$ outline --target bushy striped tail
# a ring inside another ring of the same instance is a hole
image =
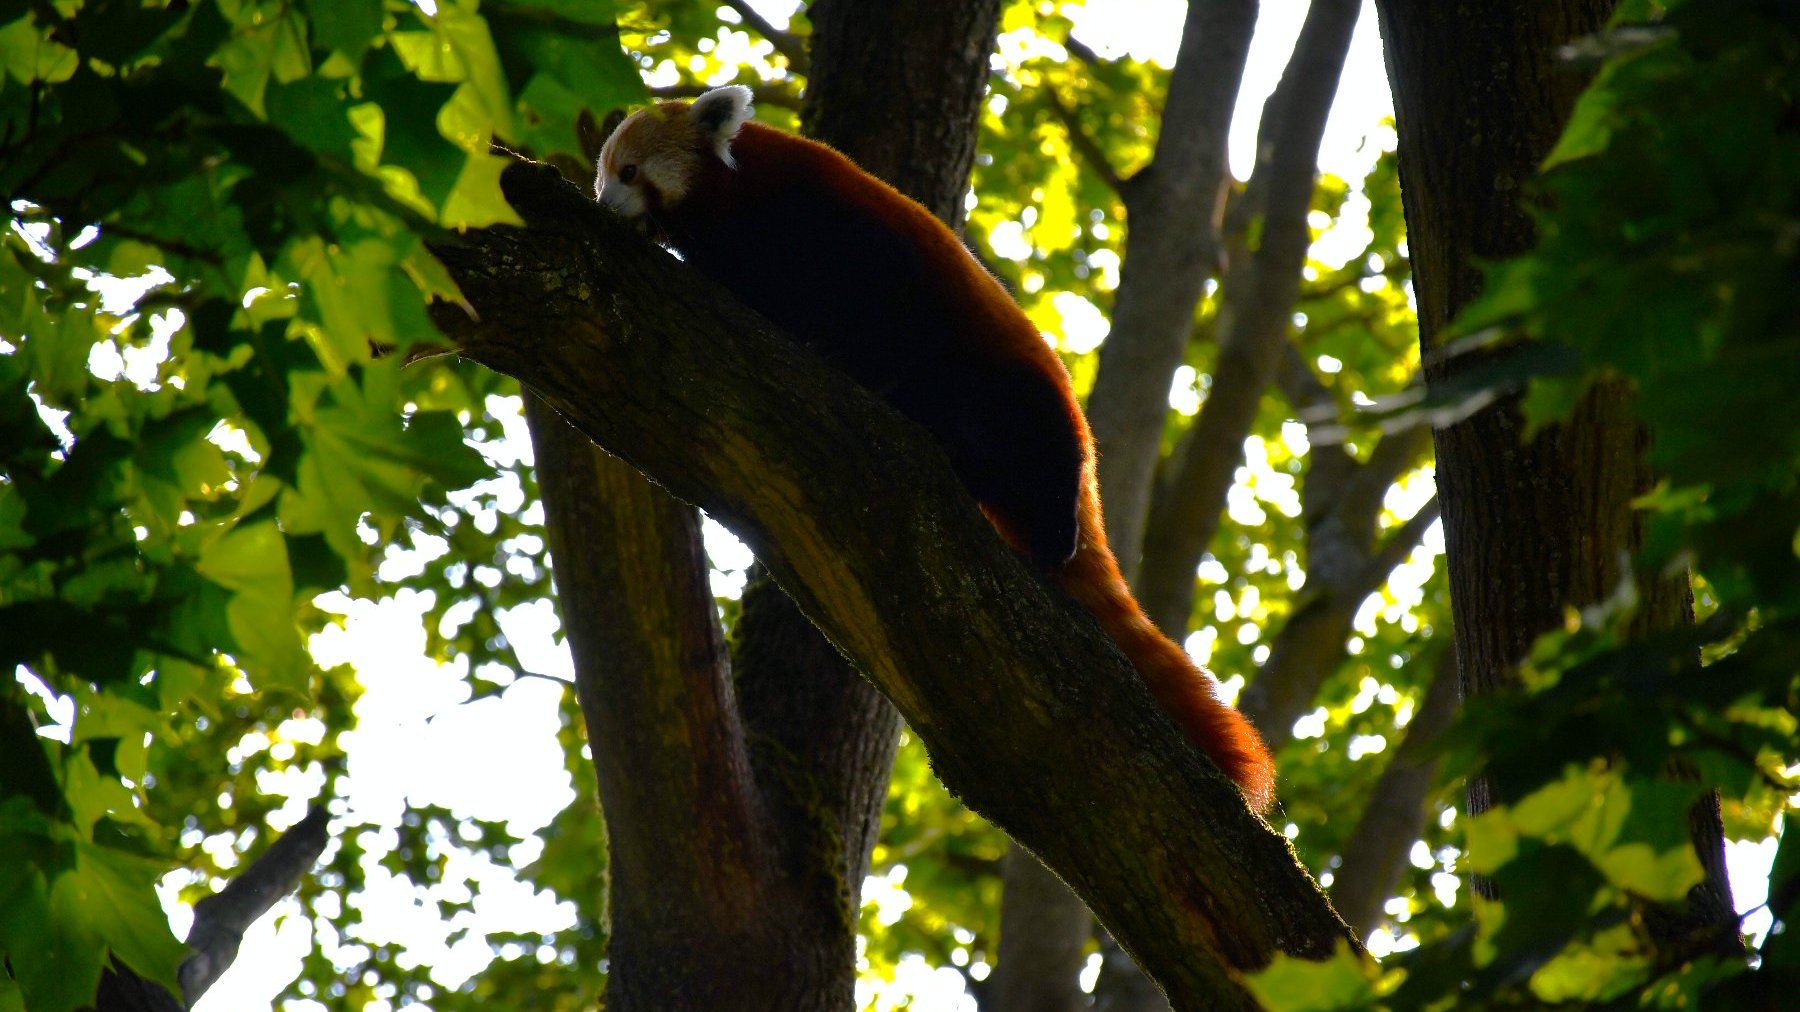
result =
[[[1098,505],[1090,491],[1082,498],[1080,547],[1059,574],[1064,588],[1091,613],[1132,663],[1158,703],[1197,748],[1210,757],[1243,790],[1253,810],[1266,811],[1273,800],[1274,768],[1272,759],[1258,732],[1240,713],[1217,698],[1218,682],[1145,616],[1120,575],[1101,528]]]

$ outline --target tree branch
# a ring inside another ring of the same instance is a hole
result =
[[[275,903],[295,890],[301,878],[311,869],[326,845],[328,816],[323,805],[314,805],[303,819],[288,830],[220,891],[195,904],[195,918],[186,942],[194,952],[182,965],[178,974],[187,1004],[197,1001],[235,959],[244,932]]]
[[[762,921],[751,912],[781,909],[783,918],[801,916],[805,905],[783,887],[775,832],[755,785],[707,573],[696,511],[646,481],[639,472],[602,451],[528,391],[526,409],[542,493],[559,610],[576,667],[576,693],[584,716],[606,824],[612,886],[608,1003],[626,1008],[700,1007],[726,1000],[731,992],[757,994],[756,958],[780,951],[767,933],[744,928]],[[676,826],[692,843],[670,847],[667,837]],[[795,967],[781,973],[810,976],[815,967]]]
[[[1371,556],[1357,578],[1355,586],[1366,588],[1365,594],[1385,583],[1388,575],[1417,548],[1426,530],[1440,518],[1440,503],[1434,495],[1411,517],[1397,527]]]
[[[777,85],[761,84],[751,86],[756,104],[799,111],[802,107],[802,98],[791,89]],[[677,84],[648,89],[649,96],[655,101],[676,100],[689,100],[711,90],[713,86],[704,84]]]
[[[1340,513],[1333,513],[1325,523],[1308,530],[1309,567],[1304,599],[1272,641],[1270,654],[1240,698],[1239,708],[1258,727],[1272,752],[1280,749],[1291,738],[1293,722],[1310,706],[1320,687],[1341,662],[1355,613],[1362,600],[1383,584],[1394,566],[1414,547],[1437,513],[1435,498],[1404,524],[1383,545],[1378,557],[1368,558],[1354,544],[1365,535],[1346,526]]]
[[[1126,578],[1135,583],[1172,374],[1180,362],[1204,286],[1220,261],[1217,213],[1228,175],[1226,161],[1228,131],[1259,7],[1255,0],[1190,0],[1151,165],[1131,177],[1124,259],[1108,338],[1102,346],[1099,371],[1086,409],[1098,449],[1098,476],[1105,509],[1107,535]]]
[[[1332,886],[1333,901],[1345,918],[1363,938],[1381,923],[1384,903],[1398,882],[1411,847],[1423,831],[1426,818],[1425,802],[1436,779],[1439,761],[1429,756],[1427,747],[1453,720],[1459,701],[1454,651],[1445,646],[1434,663],[1430,681],[1415,716],[1372,791],[1355,830],[1344,847]]]
[[[1268,103],[1259,137],[1259,158],[1246,201],[1258,204],[1249,213],[1263,215],[1262,241],[1246,262],[1239,260],[1225,279],[1218,323],[1220,351],[1208,398],[1170,463],[1170,474],[1153,507],[1144,542],[1145,561],[1140,594],[1153,621],[1178,623],[1164,628],[1183,629],[1191,610],[1195,569],[1216,531],[1232,479],[1288,332],[1309,239],[1307,224],[1319,145],[1360,7],[1358,0],[1314,0],[1281,81]]]
[[[797,73],[806,74],[810,68],[810,59],[803,36],[776,28],[746,0],[719,0],[742,18],[745,24],[769,41],[776,51],[787,59],[791,68]]]
[[[1076,113],[1062,101],[1053,85],[1046,83],[1041,91],[1048,106],[1062,124],[1068,134],[1071,145],[1088,165],[1114,193],[1123,197],[1126,184],[1098,144],[1082,125]]]
[[[1151,702],[1139,679],[1086,613],[1008,550],[978,512],[930,437],[587,201],[551,170],[520,164],[502,175],[503,190],[531,228],[491,227],[436,249],[481,318],[441,305],[435,316],[467,356],[519,377],[588,435],[737,532],[814,622],[895,703],[924,741],[945,784],[1031,849],[1073,886],[1181,1005],[1250,1008],[1237,977],[1280,951],[1320,959],[1351,938],[1279,837],[1247,811],[1235,787],[1189,747]]]

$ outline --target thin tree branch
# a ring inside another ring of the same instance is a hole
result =
[[[1170,474],[1158,493],[1146,531],[1140,596],[1153,620],[1183,630],[1192,606],[1195,569],[1216,531],[1236,467],[1287,337],[1309,239],[1306,218],[1310,206],[1319,145],[1360,8],[1358,0],[1314,0],[1281,81],[1268,103],[1259,136],[1259,160],[1245,201],[1256,203],[1264,223],[1261,242],[1247,260],[1237,260],[1224,282],[1218,324],[1220,351],[1208,398],[1170,462]]]
[[[756,104],[776,107],[799,111],[802,107],[802,97],[789,88],[766,84],[751,86]],[[678,84],[651,88],[648,95],[655,100],[686,100],[695,98],[713,88],[708,84]]]
[[[1065,38],[1063,42],[1064,48],[1073,56],[1090,65],[1104,65],[1111,61],[1105,60],[1087,44],[1071,35]]]
[[[1419,544],[1428,528],[1439,519],[1441,507],[1437,497],[1433,496],[1411,517],[1395,528],[1368,560],[1350,587],[1352,593],[1360,589],[1365,595],[1381,586],[1395,567],[1405,561]]]
[[[1217,213],[1227,181],[1226,146],[1231,114],[1243,74],[1258,9],[1256,0],[1191,0],[1150,166],[1132,176],[1122,274],[1087,414],[1099,449],[1098,472],[1109,541],[1128,580],[1135,579],[1167,406],[1170,379],[1181,358],[1205,284],[1220,262]]]
[[[1374,559],[1363,555],[1354,542],[1367,536],[1343,526],[1340,514],[1333,513],[1329,521],[1308,531],[1309,568],[1305,599],[1272,641],[1269,656],[1240,697],[1239,709],[1256,724],[1272,751],[1277,751],[1291,738],[1293,722],[1310,707],[1320,687],[1342,661],[1355,613],[1362,600],[1384,583],[1394,566],[1404,559],[1437,514],[1435,498],[1391,535]]]
[[[328,842],[327,830],[328,816],[323,804],[315,804],[301,821],[295,824],[217,893],[198,901],[186,944],[194,951],[181,965],[178,974],[186,1004],[191,1005],[201,997],[235,960],[244,932],[274,904],[295,890],[303,876],[311,869]]]
[[[1343,485],[1336,508],[1344,515],[1346,523],[1371,532],[1388,489],[1400,476],[1417,465],[1431,447],[1431,431],[1428,425],[1422,423],[1408,425],[1381,436],[1367,460],[1356,466],[1348,481]]]
[[[795,72],[805,75],[810,67],[810,59],[803,36],[776,28],[746,0],[719,0],[738,14],[745,24],[769,41],[776,51],[785,57]]]
[[[1459,701],[1454,651],[1446,644],[1434,663],[1430,683],[1404,736],[1373,788],[1356,827],[1344,847],[1332,883],[1333,902],[1360,936],[1365,937],[1381,923],[1384,902],[1398,884],[1410,849],[1423,831],[1427,815],[1425,802],[1436,779],[1440,762],[1428,756],[1427,747],[1453,720]]]
[[[1119,174],[1098,144],[1082,125],[1076,113],[1062,101],[1054,86],[1046,83],[1041,90],[1047,104],[1066,130],[1071,144],[1089,166],[1113,192],[1123,197],[1127,183]]]

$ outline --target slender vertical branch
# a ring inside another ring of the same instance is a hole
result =
[[[1179,362],[1205,284],[1219,260],[1218,207],[1227,179],[1226,156],[1228,131],[1258,11],[1256,0],[1191,0],[1151,164],[1135,176],[1126,191],[1127,230],[1121,276],[1088,413],[1099,451],[1098,469],[1109,540],[1127,578],[1135,577],[1161,434],[1166,420],[1168,384]]]
[[[1330,889],[1335,908],[1363,938],[1381,923],[1384,903],[1401,878],[1411,848],[1424,829],[1427,814],[1425,806],[1441,764],[1427,752],[1430,742],[1453,721],[1459,701],[1453,649],[1439,651],[1428,687],[1402,740],[1373,788],[1356,827],[1345,846]]]
[[[1307,224],[1320,142],[1360,8],[1358,0],[1314,0],[1280,84],[1269,100],[1259,138],[1259,159],[1249,187],[1256,205],[1250,213],[1263,219],[1260,244],[1225,277],[1218,323],[1219,356],[1206,402],[1169,463],[1169,476],[1158,494],[1146,532],[1140,595],[1153,621],[1169,629],[1184,629],[1191,609],[1195,570],[1218,525],[1225,498],[1266,389],[1273,379],[1282,345],[1286,342],[1310,236]]]

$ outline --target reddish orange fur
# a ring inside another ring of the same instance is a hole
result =
[[[1065,459],[1054,448],[1039,455],[1003,452],[1001,467],[1024,475],[999,487],[1014,497],[1012,513],[971,484],[988,517],[1013,547],[1044,565],[1059,566],[1060,582],[1096,619],[1127,656],[1158,702],[1192,742],[1241,787],[1253,808],[1264,811],[1272,801],[1274,770],[1268,751],[1250,723],[1216,697],[1217,682],[1147,619],[1121,577],[1103,531],[1091,434],[1061,362],[1013,300],[935,216],[825,145],[750,122],[730,134],[731,167],[715,154],[714,139],[688,117],[686,103],[668,103],[628,119],[603,151],[601,182],[611,188],[624,164],[645,164],[636,207],[701,272],[707,273],[931,429],[930,411],[951,410],[916,392],[920,374],[973,376],[999,412],[1021,411],[1028,402],[1050,413],[1030,431],[1031,441],[1069,448]],[[1048,537],[1030,526],[1043,520],[1032,467],[1067,459],[1069,483],[1050,486],[1042,500],[1073,497],[1073,555],[1069,554],[1067,513]],[[884,301],[881,287],[906,256],[918,259],[934,290],[929,297]],[[840,247],[870,245],[870,223],[887,233],[874,239],[891,261],[871,266]],[[1037,380],[1021,384],[1021,366],[1055,389],[1052,403]],[[845,334],[841,320],[848,314],[864,321],[861,334]],[[774,244],[783,255],[746,253],[753,243]],[[1002,424],[993,431],[1017,435]]]

